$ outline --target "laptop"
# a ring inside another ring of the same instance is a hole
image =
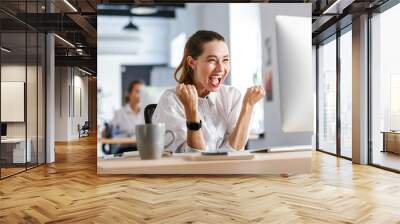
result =
[[[254,158],[254,155],[246,151],[236,151],[234,152],[207,152],[197,153],[185,154],[187,155],[183,158],[187,160],[198,161],[205,161],[226,160],[250,160]]]
[[[245,151],[249,151],[251,153],[267,153],[271,151],[271,149],[269,148],[260,148],[256,149],[249,149]]]

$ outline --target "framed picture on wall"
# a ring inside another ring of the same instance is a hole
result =
[[[25,99],[25,82],[15,81],[10,82],[2,81],[1,84],[1,122],[25,122],[24,115],[25,109],[24,105]]]

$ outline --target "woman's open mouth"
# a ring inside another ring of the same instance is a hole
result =
[[[221,82],[222,78],[222,76],[213,76],[215,75],[209,77],[209,82],[212,87],[217,88],[218,88]]]

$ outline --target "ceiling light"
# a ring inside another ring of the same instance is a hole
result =
[[[129,22],[126,26],[125,25],[123,29],[129,31],[138,31],[139,29],[137,25],[133,24],[132,19],[131,17]]]
[[[78,11],[68,0],[64,0],[64,3],[68,5],[74,12],[78,12]]]
[[[86,46],[82,43],[75,43],[75,46],[80,48],[84,48]]]
[[[56,34],[53,35],[68,45],[73,48],[75,48],[75,45],[74,45],[70,42],[60,36]]]
[[[157,8],[153,7],[134,7],[133,8],[132,7],[130,11],[132,14],[143,15],[149,15],[157,13]]]
[[[343,13],[343,9],[344,9],[351,4],[355,0],[337,0],[327,8],[322,14],[339,14]]]
[[[78,71],[79,70],[84,73],[90,76],[93,75],[87,71],[82,69],[78,67]]]
[[[7,53],[10,53],[12,51],[4,47],[1,47],[1,49],[0,47],[1,51],[3,51]]]

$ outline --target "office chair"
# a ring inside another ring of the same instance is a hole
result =
[[[155,110],[157,106],[157,104],[150,104],[146,106],[144,110],[144,116],[146,125],[147,124],[151,124],[152,122],[152,117]]]
[[[82,137],[87,137],[89,135],[90,125],[89,121],[85,121],[85,122],[81,127],[78,123],[79,138]]]

